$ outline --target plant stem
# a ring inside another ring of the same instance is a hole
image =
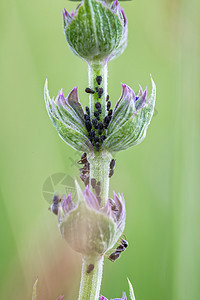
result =
[[[107,114],[107,106],[106,102],[107,92],[107,64],[98,61],[94,61],[89,64],[88,70],[89,78],[89,87],[96,92],[90,95],[89,100],[90,98],[90,112],[91,118],[94,118],[95,104],[98,101],[101,105],[102,112],[100,115],[100,121],[103,122],[105,117]],[[91,178],[95,178],[97,182],[99,181],[101,190],[100,194],[101,200],[101,206],[104,206],[107,202],[109,190],[109,165],[112,158],[112,154],[108,153],[102,151],[98,152],[94,150],[94,154],[87,157],[90,163],[90,183],[91,185]],[[98,91],[97,93],[96,89],[103,88],[103,93],[99,99]],[[101,76],[102,78],[100,85],[96,81],[97,76]]]
[[[98,152],[100,153],[96,153],[92,156],[88,156],[88,158],[90,165],[90,182],[91,184],[91,179],[94,178],[96,179],[96,182],[100,181],[100,187],[101,191],[100,193],[101,201],[100,205],[104,207],[107,202],[109,194],[109,178],[110,162],[112,158],[111,154],[107,152]]]
[[[83,258],[82,270],[80,287],[79,294],[79,299],[77,300],[98,300],[99,298],[100,289],[102,277],[103,265],[104,256],[103,256],[99,258]],[[87,272],[89,264],[90,265],[92,264],[94,265],[94,269],[89,273]]]
[[[91,62],[88,66],[89,86],[91,89],[95,91],[95,94],[90,94],[89,98],[90,102],[90,111],[91,117],[94,117],[95,105],[96,101],[101,103],[102,110],[101,117],[101,121],[103,121],[106,115],[107,110],[106,106],[107,88],[107,64],[97,61],[93,61],[95,62]],[[103,88],[103,93],[100,99],[98,96],[98,94],[95,89],[96,87],[101,88]],[[100,85],[98,85],[96,80],[97,76],[101,76],[102,77],[102,81]]]

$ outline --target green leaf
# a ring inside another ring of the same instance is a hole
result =
[[[135,297],[133,289],[131,282],[130,283],[128,276],[127,278],[129,286],[129,288],[130,296],[131,300],[136,300]]]

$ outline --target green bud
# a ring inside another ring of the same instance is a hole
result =
[[[119,3],[117,0],[111,5],[103,1],[93,0],[84,0],[71,15],[65,10],[63,14],[65,36],[71,50],[76,54],[88,62],[95,60],[107,61],[121,54],[127,45],[127,21],[123,9],[119,7]]]

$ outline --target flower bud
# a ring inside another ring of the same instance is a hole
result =
[[[127,24],[127,20],[123,10],[120,6],[118,0],[115,0],[112,5],[104,1],[96,0],[83,0],[76,10],[70,14],[65,10],[63,14],[64,33],[69,46],[74,53],[88,62],[90,62],[94,60],[107,61],[121,54],[127,46],[127,35],[128,31]]]
[[[114,109],[112,118],[107,131],[107,138],[103,144],[103,148],[111,152],[121,151],[127,149],[132,146],[139,144],[145,138],[147,129],[149,125],[154,112],[155,103],[156,97],[156,87],[154,82],[151,77],[152,85],[152,92],[151,96],[149,100],[147,100],[147,89],[143,92],[141,87],[137,97],[131,88],[123,84],[122,87],[123,89],[121,97],[117,103]]]
[[[113,192],[113,201],[108,200],[106,206],[101,207],[98,200],[94,194],[90,191],[89,186],[82,192],[77,182],[76,183],[78,202],[75,204],[72,199],[71,194],[63,198],[60,204],[58,215],[58,222],[60,231],[63,237],[75,251],[79,252],[83,255],[89,257],[97,257],[103,255],[107,250],[111,249],[118,240],[124,229],[125,225],[126,212],[125,207],[124,199],[122,195],[117,195]]]

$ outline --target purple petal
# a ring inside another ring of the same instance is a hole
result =
[[[115,0],[112,5],[111,8],[113,11],[117,13],[119,9],[120,4],[118,0]]]
[[[113,215],[112,210],[112,206],[109,200],[110,200],[109,198],[105,206],[100,209],[100,211],[108,217],[112,217]]]
[[[63,89],[60,89],[57,97],[56,98],[56,102],[59,101],[63,102],[64,104],[66,100],[63,93]]]
[[[140,84],[139,85],[140,89],[138,95],[137,94],[138,97],[142,96],[143,92],[143,90]]]
[[[112,211],[114,218],[116,219],[118,228],[124,226],[126,218],[126,212],[125,203],[123,195],[119,195],[119,197],[113,190],[113,200],[115,204],[116,209]]]
[[[123,294],[122,298],[118,298],[112,299],[110,300],[127,300],[126,293],[124,291]]]
[[[98,201],[95,195],[90,191],[89,186],[88,184],[87,186],[83,192],[83,194],[87,204],[88,204],[88,206],[94,209],[99,210],[100,208],[99,202]]]
[[[66,100],[68,105],[70,105],[72,108],[76,113],[83,121],[84,123],[84,112],[83,108],[81,104],[78,100],[79,100],[78,97],[78,86],[74,88],[68,95]]]
[[[126,294],[127,293],[123,292],[122,300],[127,300]]]
[[[121,86],[122,84],[122,93],[120,98],[117,102],[114,109],[114,114],[116,110],[121,106],[123,102],[127,101],[128,98],[130,100],[128,101],[133,101],[135,102],[136,97],[134,91],[127,85],[122,83]]]
[[[99,300],[109,300],[107,298],[101,295],[99,296]]]
[[[146,103],[147,95],[147,87],[141,97],[138,98],[135,103],[136,110],[138,110],[143,107]]]
[[[121,8],[120,10],[122,14],[124,21],[124,26],[125,28],[123,29],[127,30],[127,18],[125,14],[123,9]]]
[[[63,19],[64,27],[65,27],[71,22],[72,18],[69,13],[68,13],[66,9],[64,9],[63,15]]]
[[[62,206],[64,213],[67,213],[75,208],[75,205],[72,200],[71,193],[66,197],[65,195],[63,198]]]

